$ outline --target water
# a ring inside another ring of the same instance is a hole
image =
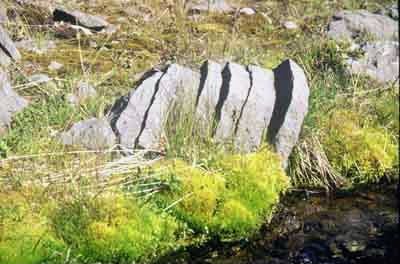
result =
[[[290,263],[297,264],[374,264],[399,263],[400,255],[398,201],[396,193],[396,186],[382,186],[370,191],[360,190],[337,193],[328,197],[324,193],[313,194],[302,192],[293,193],[286,197],[280,206],[270,225],[263,227],[259,233],[248,241],[243,241],[232,243],[225,243],[213,241],[200,248],[191,248],[183,252],[179,252],[165,259],[160,263],[183,264],[189,263],[198,264],[202,263],[221,264],[284,264]]]

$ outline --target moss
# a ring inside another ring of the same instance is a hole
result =
[[[364,121],[362,117],[356,113],[346,110],[338,110],[333,112],[325,124],[323,137],[322,141],[329,160],[337,171],[350,178],[355,183],[371,183],[378,182],[385,174],[389,170],[396,166],[398,162],[397,146],[393,138],[389,132],[383,128]]]

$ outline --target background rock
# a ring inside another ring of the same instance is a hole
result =
[[[0,26],[0,65],[7,65],[12,61],[18,61],[21,57],[21,56],[14,43],[10,38],[6,31],[5,31],[1,25]]]
[[[190,12],[193,13],[209,12],[224,13],[232,12],[234,10],[233,7],[224,0],[191,0],[193,1],[189,1],[188,7]]]
[[[25,99],[21,97],[12,89],[11,85],[8,80],[7,76],[0,68],[0,135],[2,135],[8,128],[12,120],[12,117],[17,113],[23,110],[28,104],[28,103]]]
[[[107,149],[115,145],[116,141],[116,137],[107,120],[103,119],[92,118],[87,120],[81,121],[73,125],[69,131],[60,134],[60,139],[63,144],[68,145],[73,145],[82,146],[88,149],[93,150],[98,150]]]
[[[59,7],[55,9],[53,13],[53,17],[54,21],[62,21],[67,22],[73,24],[79,25],[86,28],[96,31],[100,31],[105,28],[109,25],[108,22],[101,18],[97,16],[86,14],[82,12],[75,10],[69,10],[63,7]]]

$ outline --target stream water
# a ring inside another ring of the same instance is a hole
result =
[[[191,248],[168,257],[160,263],[183,264],[189,263],[198,264],[202,263],[219,264],[284,264],[288,263],[299,264],[379,264],[400,263],[399,215],[397,186],[380,186],[373,190],[366,191],[361,189],[347,192],[336,193],[329,196],[323,193],[293,192],[283,200],[270,224],[263,227],[257,235],[247,241],[243,241],[232,243],[224,243],[213,241],[199,248]]]

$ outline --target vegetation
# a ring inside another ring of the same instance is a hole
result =
[[[350,76],[345,71],[344,60],[356,51],[350,50],[349,43],[339,43],[327,39],[323,32],[330,17],[336,10],[365,8],[374,11],[393,1],[360,1],[352,0],[328,1],[259,1],[258,13],[253,16],[206,14],[194,19],[188,18],[180,1],[140,0],[123,3],[119,1],[95,1],[90,5],[80,5],[81,9],[90,13],[106,15],[108,21],[122,26],[114,35],[99,34],[87,36],[81,32],[69,38],[49,24],[51,14],[44,9],[20,7],[10,0],[5,0],[9,10],[16,19],[4,25],[15,39],[31,38],[40,44],[53,39],[58,47],[43,54],[23,51],[22,62],[10,69],[16,90],[30,100],[30,106],[15,117],[12,127],[0,141],[0,264],[117,263],[150,262],[173,250],[212,239],[235,240],[249,237],[271,218],[280,196],[294,187],[331,189],[398,179],[398,174],[392,171],[398,168],[399,88],[397,84],[384,86],[363,76]],[[106,115],[114,100],[130,91],[143,71],[170,61],[196,67],[206,59],[220,60],[224,59],[271,68],[279,64],[286,57],[292,58],[305,69],[311,89],[310,108],[301,139],[291,158],[287,177],[276,156],[266,145],[254,153],[246,155],[233,154],[229,146],[216,145],[209,137],[201,135],[189,113],[174,113],[166,126],[165,159],[150,163],[134,158],[132,167],[112,169],[110,179],[104,180],[101,176],[118,156],[113,153],[87,153],[78,148],[61,146],[55,136],[74,122],[89,117]],[[96,86],[98,96],[75,107],[70,106],[64,95],[73,91],[78,80],[86,80]],[[26,77],[34,73],[46,73],[53,78],[52,84],[28,85]],[[281,24],[287,18],[299,24],[299,30],[285,30]],[[65,65],[60,71],[52,71],[47,68],[51,61],[57,61]],[[238,1],[244,6],[252,1]],[[67,2],[74,7],[75,1]]]

